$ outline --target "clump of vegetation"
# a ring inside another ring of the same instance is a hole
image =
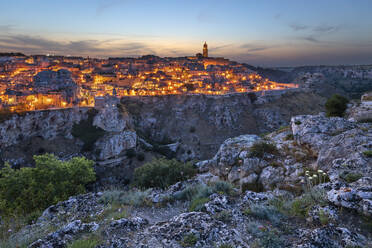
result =
[[[34,156],[35,164],[35,168],[25,167],[18,170],[11,168],[8,164],[0,170],[0,211],[3,216],[16,214],[21,215],[29,214],[37,210],[42,210],[51,205],[55,204],[60,201],[65,200],[70,196],[80,194],[85,192],[85,186],[89,183],[95,181],[95,173],[93,167],[94,162],[83,157],[75,157],[68,161],[60,161],[54,155],[48,154]]]
[[[93,121],[94,117],[97,113],[97,109],[91,109],[87,112],[88,116],[89,117],[85,120],[81,120],[77,125],[76,123],[73,125],[71,133],[74,137],[79,139],[83,141],[84,143],[83,147],[83,151],[91,151],[95,142],[104,135],[105,131],[102,129],[93,125]]]
[[[219,181],[209,184],[211,185],[200,184],[189,186],[174,196],[175,200],[184,200],[191,201],[189,209],[191,211],[200,211],[205,203],[209,201],[209,196],[215,193],[218,193],[231,195],[233,192],[233,187],[230,183],[223,181]]]
[[[363,155],[367,157],[372,157],[372,150],[367,150],[369,151],[365,151],[364,150]]]
[[[204,197],[202,198],[196,198],[192,200],[189,207],[189,211],[201,211],[204,204],[208,202],[209,200],[209,198],[208,197]]]
[[[291,133],[289,134],[287,134],[285,138],[283,139],[287,141],[288,140],[293,140],[294,139],[294,135]]]
[[[76,240],[71,243],[67,245],[67,248],[93,248],[100,244],[101,243],[101,239],[95,235],[90,235],[90,236],[79,238],[81,239]]]
[[[312,189],[298,197],[293,199],[289,199],[285,197],[280,198],[276,198],[270,201],[270,204],[276,208],[279,212],[285,215],[290,216],[305,218],[307,216],[308,212],[313,206],[317,205],[322,206],[326,206],[327,204],[326,191],[319,189]]]
[[[247,231],[253,235],[257,240],[250,246],[253,248],[270,248],[285,247],[285,243],[283,239],[281,237],[280,232],[276,229],[270,229],[256,222],[249,222],[247,226]]]
[[[308,191],[309,189],[310,191],[313,186],[328,182],[330,181],[329,176],[322,170],[317,170],[317,171],[309,169],[310,170],[305,171],[306,184]]]
[[[253,144],[251,148],[250,147],[250,152],[249,156],[252,157],[256,157],[261,158],[263,157],[265,153],[273,154],[277,154],[277,149],[275,145],[270,143],[262,142],[258,142],[254,144]]]
[[[323,225],[327,225],[330,221],[330,217],[324,210],[320,210],[319,213],[319,220],[322,226]]]
[[[196,170],[192,164],[193,163],[183,163],[178,161],[174,159],[170,160],[161,158],[159,159],[155,159],[150,162],[146,163],[142,166],[135,169],[134,173],[134,177],[133,184],[141,188],[165,188],[177,182],[186,180],[193,177],[196,173]]]
[[[302,122],[297,120],[297,121],[294,122],[296,126],[297,125],[301,125],[302,123]]]
[[[107,190],[109,191],[104,191],[99,201],[104,204],[119,205],[143,206],[148,206],[152,204],[148,201],[149,191],[142,191],[132,190],[128,191],[116,190]]]
[[[233,248],[235,247],[229,244],[222,244],[218,247],[221,248]]]
[[[190,233],[190,234],[185,235],[180,243],[182,247],[194,247],[196,244],[198,240],[198,237],[194,234]]]
[[[244,214],[247,215],[253,216],[258,218],[270,221],[273,225],[277,225],[279,224],[281,219],[281,215],[279,211],[273,206],[261,204],[251,204],[250,207],[244,210]]]
[[[340,178],[341,178],[347,182],[348,183],[352,183],[359,180],[359,179],[363,177],[363,175],[359,173],[350,172],[348,171],[344,171],[344,172],[340,174]]]
[[[341,117],[343,116],[345,111],[347,108],[348,99],[340,95],[336,94],[333,95],[333,96],[328,99],[325,105],[326,111],[327,116],[331,117],[332,116],[336,116]]]
[[[215,215],[215,217],[216,219],[225,223],[227,223],[231,221],[232,217],[232,213],[228,210],[224,210],[220,212]]]

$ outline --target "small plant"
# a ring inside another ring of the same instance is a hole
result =
[[[287,141],[289,140],[293,140],[294,139],[294,135],[291,133],[292,134],[287,134],[285,138],[283,139]]]
[[[343,116],[345,111],[347,108],[348,99],[340,95],[336,94],[333,95],[333,96],[328,99],[325,105],[326,111],[327,116],[331,117],[332,116],[336,116],[341,117]]]
[[[372,157],[372,150],[367,150],[369,151],[365,151],[364,150],[363,155],[367,157]]]
[[[100,239],[98,237],[94,236],[90,236],[88,237],[84,237],[80,239],[74,241],[66,247],[69,248],[94,248],[100,243]]]
[[[262,142],[258,142],[254,144],[253,144],[251,148],[250,147],[250,152],[249,156],[252,157],[264,158],[263,157],[265,153],[273,154],[277,154],[278,151],[277,150],[276,146],[270,143]]]
[[[253,204],[243,212],[245,215],[249,215],[254,216],[261,219],[268,220],[271,222],[273,223],[271,224],[277,225],[280,223],[281,217],[280,213],[278,211],[275,207],[261,204]]]
[[[180,243],[182,247],[194,247],[196,244],[198,240],[197,236],[196,235],[191,233],[192,234],[189,234],[185,235]]]
[[[225,223],[226,223],[230,222],[232,218],[232,214],[231,212],[227,210],[224,210],[220,212],[215,215],[215,217],[216,219]]]
[[[222,244],[218,247],[221,248],[233,248],[235,247],[229,244]]]
[[[329,223],[330,219],[329,215],[323,210],[321,209],[318,214],[319,214],[319,220],[322,226],[323,225],[327,225]]]
[[[307,170],[306,172],[305,170],[306,186],[309,191],[312,187],[319,184],[325,183],[329,181],[329,176],[322,170],[313,171],[311,170]]]
[[[278,130],[278,132],[282,132],[290,129],[290,127],[288,126],[280,126]]]
[[[137,206],[146,206],[151,205],[148,199],[149,192],[147,191],[133,191],[135,190],[129,191],[114,190],[110,190],[108,191],[104,191],[103,194],[99,200],[101,203],[108,204],[124,205]]]
[[[352,183],[359,180],[359,179],[363,177],[363,175],[359,173],[350,172],[346,171],[344,171],[344,172],[340,174],[340,178],[344,179],[347,183]]]
[[[297,120],[297,121],[294,122],[296,126],[297,125],[301,125],[302,123],[302,122]]]
[[[192,200],[190,204],[189,210],[190,212],[195,211],[201,211],[203,206],[205,206],[203,205],[209,201],[209,198],[205,197],[203,198],[197,198]]]
[[[186,180],[192,177],[196,174],[196,170],[191,162],[185,163],[179,162],[175,159],[171,160],[161,158],[159,159],[155,159],[148,163],[146,163],[142,166],[135,169],[134,173],[134,177],[133,184],[141,188],[149,188],[153,187],[158,188],[165,188],[177,182]]]

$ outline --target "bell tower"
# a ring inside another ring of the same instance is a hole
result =
[[[208,46],[206,42],[205,41],[203,48],[203,57],[206,57],[204,58],[208,57]]]

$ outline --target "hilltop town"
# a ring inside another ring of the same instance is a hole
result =
[[[208,57],[208,48],[206,42],[203,47],[203,54],[199,53],[194,56],[173,58],[169,57],[163,58],[151,55],[134,58],[114,58],[102,59],[45,55],[4,54],[0,58],[0,107],[14,111],[22,111],[53,108],[61,108],[77,106],[95,106],[96,100],[100,101],[100,97],[109,96],[121,97],[126,96],[146,96],[192,94],[221,95],[232,93],[245,93],[249,92],[293,88],[298,87],[293,84],[284,84],[272,81],[259,75],[256,71],[250,69],[245,65],[222,58]]]

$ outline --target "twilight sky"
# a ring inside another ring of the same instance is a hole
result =
[[[282,66],[328,64],[372,64],[372,0],[190,0],[0,0],[0,52],[20,51],[29,54],[46,54],[75,55],[97,57],[122,56],[136,56],[148,54],[163,56],[181,56],[192,55],[201,51],[204,40],[209,44],[210,56],[221,56],[254,65],[269,66]]]

